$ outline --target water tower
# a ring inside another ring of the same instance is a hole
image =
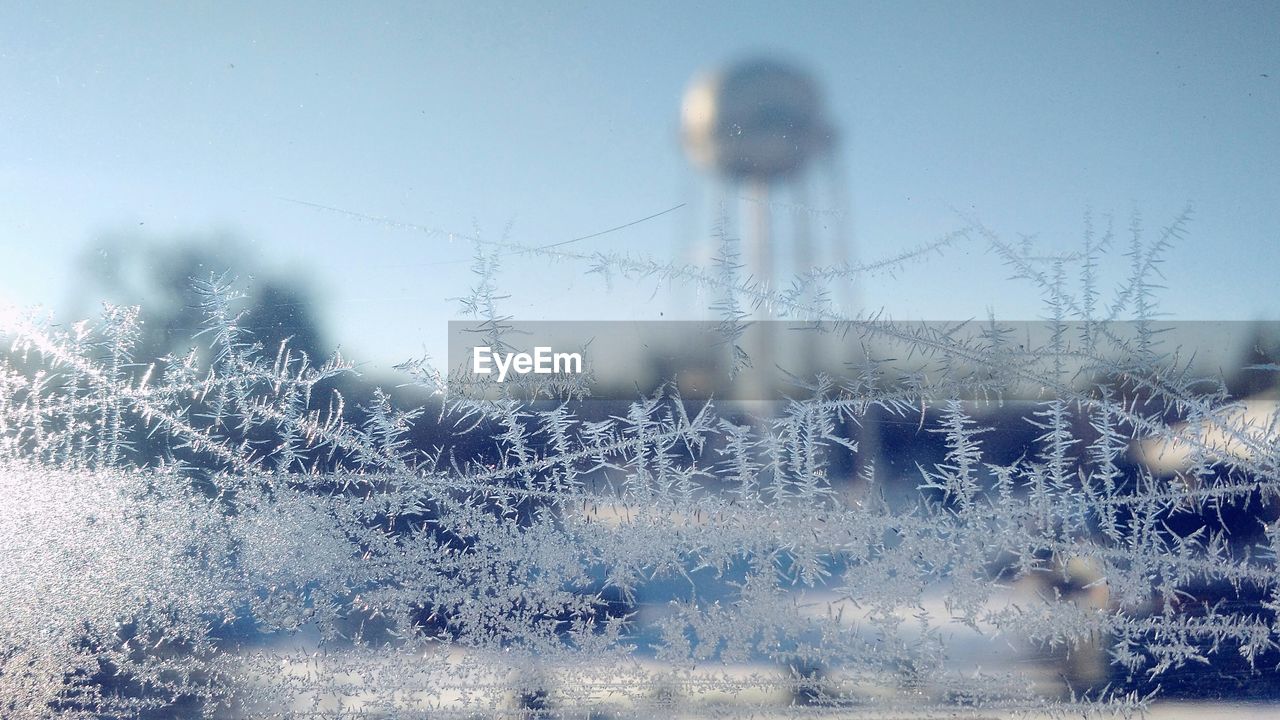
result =
[[[743,240],[745,267],[752,277],[773,287],[819,264],[841,264],[848,260],[849,242],[844,228],[845,194],[835,158],[835,132],[826,117],[822,97],[812,77],[793,65],[767,57],[738,62],[695,78],[684,94],[681,113],[681,132],[684,149],[692,164],[713,176],[719,201],[712,206]],[[780,347],[765,334],[752,356],[767,366],[778,360]],[[825,204],[813,205],[809,192],[814,184],[826,185]],[[775,220],[785,214],[786,232],[775,232]],[[843,304],[852,304],[852,295],[831,298]],[[813,350],[801,350],[793,355],[813,357]],[[711,254],[704,251],[694,253],[704,259]]]

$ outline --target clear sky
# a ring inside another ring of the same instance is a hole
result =
[[[71,262],[106,233],[139,232],[156,239],[229,230],[274,267],[304,272],[321,292],[331,333],[359,358],[399,361],[437,342],[467,281],[469,247],[290,203],[288,197],[434,227],[500,236],[510,222],[512,240],[539,245],[591,233],[687,202],[680,211],[577,245],[671,257],[689,236],[709,233],[707,180],[687,165],[678,142],[679,97],[695,72],[750,54],[769,52],[809,68],[820,84],[842,141],[837,162],[848,180],[844,202],[858,258],[887,257],[960,225],[955,209],[973,213],[1007,238],[1034,233],[1048,249],[1077,242],[1085,208],[1116,214],[1120,228],[1137,207],[1153,232],[1190,202],[1196,212],[1189,239],[1169,254],[1164,308],[1178,318],[1280,319],[1280,41],[1280,3],[620,3],[8,3],[0,4],[0,300],[65,307],[73,295]],[[1006,271],[975,245],[861,289],[862,302],[901,317],[950,318],[983,315],[988,305],[1009,317],[1034,317],[1025,297],[1002,287]],[[525,260],[508,263],[501,278],[516,317],[654,317],[645,291],[608,294],[579,268]]]

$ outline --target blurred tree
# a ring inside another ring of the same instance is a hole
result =
[[[91,315],[102,301],[142,307],[143,333],[134,356],[153,359],[172,353],[185,354],[189,349],[192,335],[202,327],[203,318],[192,280],[205,280],[228,273],[239,279],[246,294],[244,326],[271,353],[287,338],[291,348],[306,352],[314,358],[330,355],[334,349],[325,340],[316,311],[316,302],[299,275],[291,276],[265,270],[262,261],[240,241],[223,234],[198,235],[160,239],[136,235],[116,234],[97,240],[81,255],[76,271],[78,276],[73,316]]]

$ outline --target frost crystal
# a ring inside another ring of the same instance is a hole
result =
[[[847,349],[845,372],[790,379],[802,389],[764,411],[683,399],[674,382],[643,391],[621,408],[591,401],[582,385],[464,388],[420,362],[401,366],[415,383],[440,396],[427,408],[390,389],[348,402],[351,366],[253,342],[230,282],[215,277],[199,283],[206,323],[189,355],[138,359],[139,310],[107,306],[100,324],[61,329],[33,317],[11,317],[0,372],[0,709],[3,718],[640,716],[898,716],[1130,714],[1144,709],[1162,683],[1200,665],[1273,678],[1277,662],[1278,438],[1275,402],[1241,399],[1199,378],[1158,335],[1153,276],[1163,251],[1182,231],[1181,219],[1150,244],[1134,225],[1129,277],[1109,304],[1097,287],[1107,244],[1088,233],[1082,253],[1042,257],[977,225],[902,257],[860,267],[815,268],[782,293],[738,276],[737,248],[725,235],[711,271],[648,260],[476,241],[476,289],[465,301],[494,349],[509,347],[496,282],[498,250],[584,263],[609,276],[691,284],[715,300],[733,374],[750,363],[739,342],[749,307],[808,322]],[[1005,263],[1046,297],[1045,343],[1031,344],[997,322],[921,326],[839,315],[818,285],[857,280],[964,238],[984,238]],[[892,347],[905,364],[872,357],[870,347]]]

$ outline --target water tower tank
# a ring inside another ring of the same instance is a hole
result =
[[[818,90],[807,74],[787,64],[771,59],[761,59],[741,62],[698,78],[687,88],[682,105],[682,133],[685,150],[696,165],[733,180],[749,180],[768,183],[795,173],[812,157],[822,153],[831,143],[831,130],[825,120]]]

